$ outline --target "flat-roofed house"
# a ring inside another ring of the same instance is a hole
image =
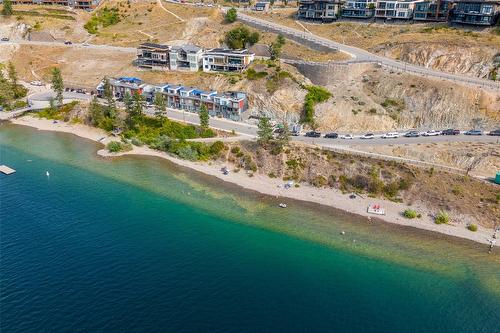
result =
[[[176,46],[172,47],[169,53],[170,63],[170,70],[177,70],[198,71],[202,64],[202,57],[203,51],[200,47],[193,45],[186,45],[182,46]]]
[[[452,1],[448,0],[431,0],[427,1],[416,2],[413,17],[414,21],[422,21],[443,22],[447,22],[449,17],[450,11],[453,5]]]
[[[159,44],[149,43],[141,43],[137,49],[137,58],[135,63],[138,67],[146,69],[164,71],[170,69],[169,54],[172,46]]]
[[[456,1],[450,14],[450,23],[483,26],[490,26],[495,25],[498,20],[500,13],[500,1],[482,0],[466,0],[462,1]]]
[[[203,71],[208,72],[238,72],[244,70],[254,59],[254,54],[245,49],[237,50],[225,49],[219,48],[215,48],[205,52],[203,55]]]
[[[376,2],[375,0],[347,0],[342,8],[342,12],[341,16],[347,18],[356,18],[365,19],[372,18],[375,12]]]
[[[375,13],[375,17],[381,19],[389,19],[409,20],[413,18],[413,12],[415,5],[417,1],[413,0],[391,0],[387,1],[377,1]]]
[[[127,93],[131,95],[138,93],[142,95],[144,91],[146,84],[140,79],[132,77],[122,77],[118,78],[109,78],[108,80],[110,85],[113,92],[113,96],[118,100],[122,100]],[[105,82],[104,80],[96,87],[98,97],[104,97],[104,88]]]
[[[342,5],[342,0],[299,0],[298,4],[299,8],[298,9],[297,16],[299,19],[320,20],[324,22],[331,22],[337,19]]]

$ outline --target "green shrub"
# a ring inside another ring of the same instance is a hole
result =
[[[113,153],[116,153],[124,151],[130,151],[132,148],[130,144],[116,141],[112,141],[108,143],[106,147],[108,150],[109,151]]]
[[[139,147],[144,145],[144,143],[139,139],[134,137],[134,138],[131,139],[131,143],[136,146],[140,146]]]
[[[231,148],[231,153],[236,154],[238,154],[240,152],[240,148],[239,146],[235,146]]]
[[[116,24],[120,22],[120,18],[119,13],[117,8],[108,9],[106,6],[105,8],[95,11],[91,18],[84,26],[88,33],[93,34],[97,34],[99,27],[107,27]]]
[[[414,210],[410,209],[406,209],[403,213],[403,216],[409,219],[413,219],[418,217],[419,214]]]
[[[216,141],[211,145],[209,149],[211,154],[214,156],[219,155],[221,151],[222,151],[226,148],[223,142],[221,141]]]
[[[478,226],[475,224],[469,224],[467,227],[467,229],[473,232],[476,232],[478,230]]]
[[[434,222],[437,224],[445,224],[449,223],[449,217],[448,213],[444,211],[440,211],[435,217],[435,218]]]
[[[304,87],[308,92],[305,97],[304,110],[303,118],[303,122],[308,123],[312,123],[314,119],[314,108],[316,104],[324,102],[328,100],[332,96],[330,92],[324,88],[319,86],[306,86]]]
[[[258,72],[254,71],[256,70],[252,68],[249,68],[246,72],[246,78],[249,80],[257,80],[263,78],[265,78],[268,74],[268,73],[264,71]]]

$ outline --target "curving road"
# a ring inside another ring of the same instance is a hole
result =
[[[377,63],[384,67],[394,70],[406,72],[421,76],[447,80],[488,89],[500,90],[500,82],[466,76],[459,74],[453,74],[440,71],[421,66],[410,64],[374,54],[362,49],[347,45],[324,38],[311,33],[302,31],[251,16],[245,14],[240,10],[238,13],[239,20],[255,27],[265,30],[281,33],[291,38],[296,41],[301,41],[306,44],[315,44],[320,47],[329,49],[333,51],[339,50],[352,56],[354,59],[346,62],[366,62]],[[228,8],[222,8],[223,12]]]

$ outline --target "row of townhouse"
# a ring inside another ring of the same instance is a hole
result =
[[[91,10],[96,8],[99,4],[100,0],[12,0],[12,4],[17,5],[25,5],[29,4],[38,5],[49,5],[66,6],[71,7],[77,9]],[[0,4],[4,1],[0,0]]]
[[[238,72],[244,70],[254,59],[254,54],[245,49],[239,50],[234,50],[219,48],[210,49],[205,51],[199,47],[194,45],[174,46],[150,43],[142,43],[137,50],[137,57],[135,64],[139,67],[154,70],[176,70],[197,71],[201,68],[204,72]]]
[[[156,94],[159,93],[164,94],[167,107],[174,109],[183,110],[194,113],[198,113],[204,104],[211,116],[226,118],[239,122],[242,118],[242,113],[248,109],[248,102],[247,95],[242,92],[229,92],[219,93],[216,91],[206,91],[190,87],[186,87],[181,85],[170,84],[154,85],[148,84],[137,78],[125,77],[108,79],[114,95],[117,100],[122,100],[127,93],[131,95],[138,93],[144,96],[145,100],[149,102],[153,101]],[[104,93],[104,79],[96,88],[98,97],[103,97]]]
[[[463,24],[485,26],[490,26],[496,23],[500,15],[500,0],[345,0],[299,0],[299,6],[297,14],[299,19],[309,19],[320,20],[324,22],[330,22],[339,18],[360,19],[366,19],[371,18],[389,20],[407,20],[441,22],[448,22],[456,24]]]

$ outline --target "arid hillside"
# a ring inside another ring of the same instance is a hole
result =
[[[309,31],[332,40],[361,48],[386,56],[437,69],[454,73],[460,73],[484,78],[493,77],[500,65],[499,57],[500,53],[500,36],[496,29],[487,29],[480,31],[469,31],[465,28],[454,28],[441,24],[380,24],[361,22],[338,22],[330,24],[320,24],[302,21],[297,21],[295,17],[296,9],[284,9],[265,13],[247,13],[253,15],[304,31]]]
[[[334,95],[330,100],[316,107],[316,118],[320,130],[352,131],[356,132],[371,131],[386,131],[394,129],[406,129],[417,128],[421,129],[457,127],[462,128],[493,128],[500,127],[500,93],[459,85],[447,81],[435,80],[407,74],[394,73],[372,65],[361,64],[339,65],[327,67],[300,66],[300,71],[314,83],[323,85]]]
[[[270,177],[293,181],[297,183],[308,183],[319,188],[330,187],[346,193],[354,192],[373,197],[380,197],[414,206],[426,207],[430,212],[435,214],[440,211],[450,212],[451,221],[463,223],[477,223],[485,227],[491,227],[496,223],[500,223],[500,191],[498,186],[462,175],[449,173],[432,168],[426,169],[394,162],[384,162],[374,159],[325,151],[317,148],[295,144],[281,152],[275,152],[271,147],[265,148],[254,142],[244,142],[230,146],[226,158],[234,167],[233,172],[259,173]]]

